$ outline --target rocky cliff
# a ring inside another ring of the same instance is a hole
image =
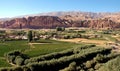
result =
[[[70,13],[59,16],[30,16],[22,18],[16,18],[3,21],[0,21],[0,28],[4,28],[17,29],[23,29],[28,28],[33,29],[52,28],[56,28],[57,26],[62,27],[78,27],[93,28],[97,29],[102,28],[120,28],[120,24],[119,19],[120,19],[119,14],[112,14],[114,15],[109,14],[105,14],[105,16],[96,14],[97,13],[83,13],[85,14],[80,13],[70,14],[72,13],[68,14]]]
[[[17,18],[7,21],[0,22],[0,27],[3,28],[7,28],[18,29],[27,28],[34,29],[49,28],[56,28],[58,26],[62,27],[62,26],[66,27],[70,27],[72,25],[64,23],[66,22],[66,21],[59,18],[60,17],[50,16],[35,16],[35,17],[21,18]]]

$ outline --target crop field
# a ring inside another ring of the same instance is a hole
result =
[[[20,41],[16,40],[14,41],[7,41],[0,43],[0,67],[4,67],[11,66],[6,60],[4,56],[5,54],[11,51],[18,50],[22,52],[31,57],[33,57],[41,55],[50,53],[55,52],[61,51],[67,49],[71,48],[78,45],[81,46],[84,44],[77,44],[73,43],[63,42],[52,40],[42,40],[35,42],[31,43],[31,44],[27,42],[29,41],[23,40],[18,40]]]
[[[8,63],[5,59],[4,56],[4,54],[10,51],[17,50],[25,51],[23,50],[28,49],[28,46],[26,41],[8,41],[0,43],[0,67],[12,66],[9,64]],[[24,43],[24,44],[23,45],[23,43]]]
[[[64,42],[52,40],[40,40],[40,41],[33,43],[31,43],[30,48],[31,49],[25,50],[27,51],[23,52],[31,57],[37,56],[40,55],[48,54],[49,53],[61,51],[67,49],[71,48],[75,46],[79,46],[77,45],[81,46],[84,44],[79,44],[67,42]],[[40,44],[39,45],[39,43],[40,43]]]
[[[2,39],[0,39],[0,71],[104,71],[102,70],[110,71],[119,71],[119,67],[120,53],[120,41],[119,30],[117,33],[114,31],[107,33],[103,31],[102,32],[91,30],[83,30],[73,31],[73,30],[59,31],[51,30],[46,32],[41,30],[39,34],[39,36],[38,33],[39,30],[37,30],[37,34],[33,34],[36,35],[41,37],[43,37],[36,40],[35,39],[31,41],[27,40],[17,39],[5,39],[5,41]],[[113,70],[112,66],[113,67],[118,67]],[[14,32],[15,36],[17,35]],[[108,69],[112,68],[111,69],[111,70]]]
[[[11,65],[7,62],[5,58],[1,57],[0,60],[0,67],[11,67]]]
[[[3,71],[17,71],[15,70],[20,71],[52,71],[50,70],[55,71],[67,71],[71,70],[76,71],[92,71],[90,70],[95,71],[95,70],[102,71],[103,69],[107,69],[106,70],[110,67],[104,68],[104,66],[106,66],[110,63],[114,61],[115,62],[118,62],[120,54],[111,52],[112,49],[110,48],[106,48],[100,47],[93,45],[85,45],[83,46],[79,46],[63,50],[62,51],[54,52],[47,54],[37,56],[33,57],[26,57],[26,55],[25,54],[18,51],[14,51],[7,53],[8,54],[4,57],[8,60],[7,61],[15,65],[17,65],[17,67],[13,67],[3,68],[3,66],[0,70]],[[115,68],[116,63],[114,63],[113,67],[114,66]],[[110,65],[109,66],[112,68]]]
[[[0,43],[0,57],[3,57],[5,53],[6,53],[13,50],[19,50],[23,51],[29,48],[28,45],[29,44],[25,41],[23,40],[21,41],[6,41],[2,43]]]

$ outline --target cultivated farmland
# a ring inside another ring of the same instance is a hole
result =
[[[112,31],[107,30],[97,30],[99,31],[84,29],[70,30],[68,29],[60,31],[56,31],[55,29],[49,30],[32,30],[32,39],[30,38],[32,41],[28,41],[27,39],[23,39],[22,37],[26,37],[28,30],[20,30],[7,32],[8,35],[3,39],[4,38],[1,38],[0,47],[0,70],[3,71],[103,71],[104,69],[110,71],[114,71],[118,70],[119,71],[119,65],[115,64],[118,63],[119,63],[120,56],[119,51],[120,51],[119,46],[120,41],[119,40],[119,36],[120,32],[117,30],[118,31],[110,30]],[[110,68],[115,67],[116,66],[118,67],[114,69],[110,69]],[[1,37],[3,34],[4,33],[1,33]],[[11,36],[12,34],[12,38]],[[113,62],[113,66],[112,64]]]

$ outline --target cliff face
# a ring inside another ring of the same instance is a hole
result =
[[[1,23],[1,28],[6,28],[19,29],[23,27],[24,25],[24,28],[27,27],[27,22],[26,18],[17,18],[7,21],[5,21]]]
[[[120,28],[120,23],[116,22],[113,21],[105,18],[105,19],[100,20],[102,19],[98,20],[93,20],[89,23],[89,27],[92,28],[99,29],[100,28],[104,28],[102,29],[106,28],[110,28],[115,29],[116,28]]]
[[[66,24],[65,24],[64,20],[60,19],[59,17],[51,16],[40,16],[38,17],[28,17],[27,20],[27,24],[29,25],[28,28],[34,28],[32,29],[43,28],[56,28],[58,26],[63,27],[61,26],[68,27],[69,27],[69,23],[68,25]]]
[[[35,17],[21,18],[16,18],[8,21],[0,22],[1,25],[0,26],[2,28],[9,28],[16,29],[29,28],[33,29],[48,28],[56,28],[58,26],[63,27],[61,26],[68,27],[70,26],[70,24],[66,24],[64,20],[62,20],[58,17],[52,16],[37,16]]]
[[[69,16],[62,17],[50,16],[34,16],[36,17],[21,18],[16,18],[11,20],[3,21],[0,22],[0,27],[3,28],[18,29],[28,28],[33,29],[39,29],[46,28],[44,29],[52,28],[56,28],[57,26],[62,27],[78,27],[93,28],[97,29],[102,28],[120,28],[120,23],[114,21],[108,18],[100,19],[89,19],[85,20],[77,18],[76,18]]]

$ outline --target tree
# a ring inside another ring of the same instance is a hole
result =
[[[28,40],[30,43],[33,39],[32,31],[30,31],[32,30],[28,31]]]
[[[59,31],[65,31],[65,28],[63,27],[56,27],[56,30]]]

